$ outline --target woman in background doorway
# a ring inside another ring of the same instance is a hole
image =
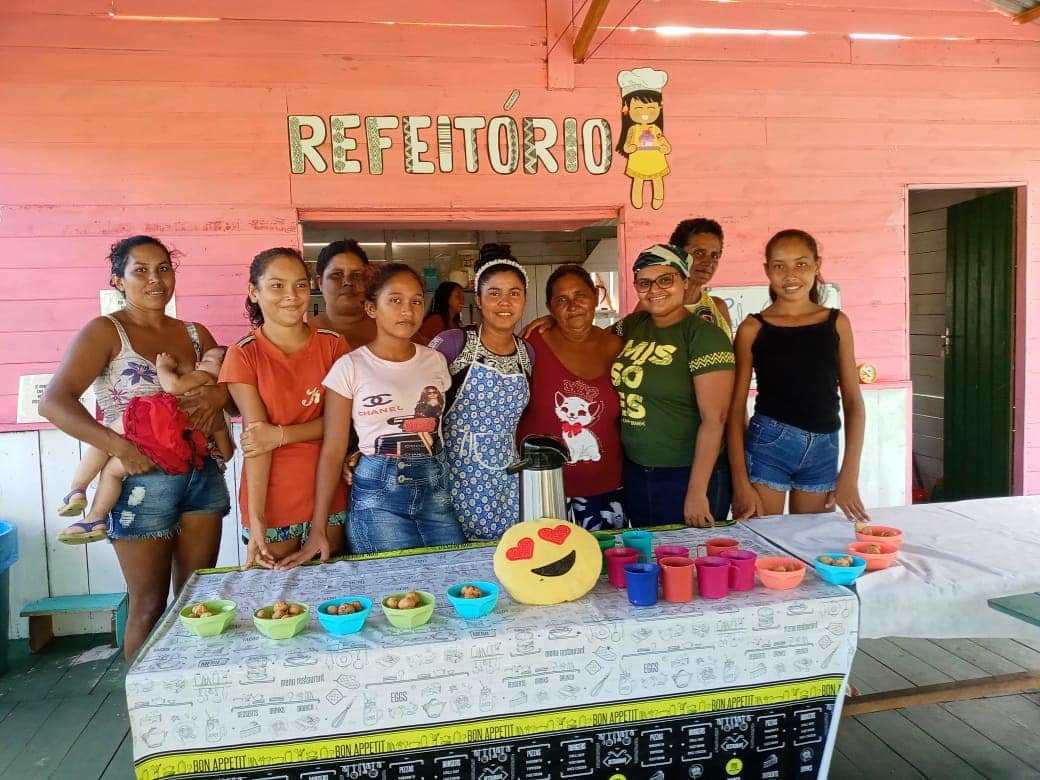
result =
[[[462,286],[454,282],[444,281],[437,288],[429,310],[423,321],[419,333],[427,342],[443,331],[462,328],[462,322],[460,314],[464,305],[464,292]]]
[[[345,239],[332,242],[322,249],[317,259],[316,272],[325,305],[325,312],[309,318],[310,324],[316,328],[335,331],[344,337],[352,349],[366,345],[376,337],[375,321],[366,315],[364,307],[364,297],[370,269],[368,256],[358,242],[353,239]]]

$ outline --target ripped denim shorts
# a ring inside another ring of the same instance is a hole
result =
[[[127,476],[124,480],[121,494],[107,519],[108,539],[170,538],[178,532],[181,516],[185,514],[215,514],[222,518],[230,509],[230,499],[224,477],[215,461],[207,456],[203,469],[193,469],[186,474],[170,475],[157,470],[145,474]]]

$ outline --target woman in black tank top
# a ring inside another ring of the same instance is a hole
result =
[[[789,491],[791,513],[821,513],[837,507],[856,523],[869,520],[858,491],[859,466],[865,426],[865,413],[856,370],[851,325],[845,313],[819,305],[818,284],[821,263],[814,238],[802,230],[782,230],[766,246],[765,272],[769,280],[772,305],[742,322],[735,337],[736,370],[734,394],[726,431],[734,485],[733,518],[782,514]],[[745,409],[753,368],[758,379],[755,415],[745,427]],[[839,470],[838,466],[839,390],[845,423],[845,453]]]

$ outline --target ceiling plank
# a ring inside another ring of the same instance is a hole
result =
[[[585,62],[588,56],[589,47],[609,4],[610,0],[592,0],[589,9],[575,38],[573,52],[573,59],[576,64],[581,64]]]
[[[1012,18],[1012,23],[1016,25],[1022,25],[1037,19],[1040,18],[1040,4],[1033,7],[1020,13]]]

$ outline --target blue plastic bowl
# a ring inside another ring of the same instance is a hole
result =
[[[862,574],[866,567],[866,562],[863,558],[845,553],[831,552],[833,553],[824,553],[814,559],[813,563],[816,571],[823,580],[829,583],[839,585],[848,585],[852,583]],[[851,557],[854,561],[851,566],[846,567],[830,565],[820,562],[819,557],[826,557],[836,558],[843,556]]]
[[[348,596],[326,601],[320,604],[317,611],[318,621],[329,634],[336,636],[341,636],[356,633],[361,630],[371,611],[373,601],[364,597],[356,596]],[[364,607],[361,611],[343,615],[336,615],[328,614],[326,610],[331,606],[337,606],[357,600]]]
[[[499,587],[496,583],[472,580],[455,585],[447,591],[449,599],[460,616],[465,619],[473,619],[485,616],[493,610],[497,603],[500,591]],[[485,595],[478,598],[464,598],[460,596],[461,588],[466,585],[473,585],[480,589]]]

